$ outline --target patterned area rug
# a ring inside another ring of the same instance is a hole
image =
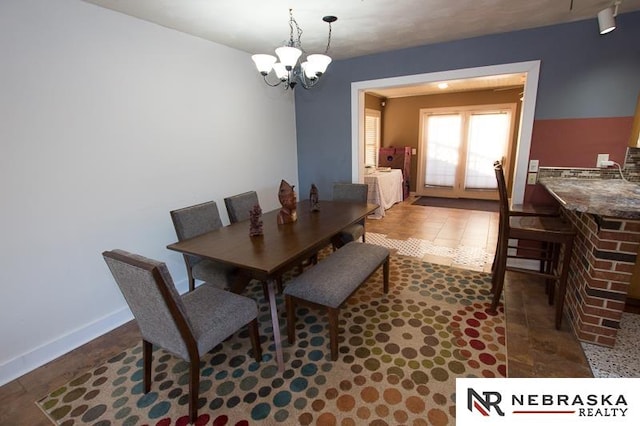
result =
[[[249,354],[250,343],[246,331],[240,331],[202,358],[198,425],[398,425],[455,425],[455,377],[506,377],[506,357],[504,314],[488,315],[490,279],[488,274],[426,263],[406,256],[391,256],[390,291],[386,296],[382,292],[382,274],[379,270],[349,299],[341,312],[339,361],[330,361],[327,321],[324,312],[299,308],[296,343],[289,346],[284,338],[285,373],[277,374],[269,310],[258,283],[246,292],[259,302],[263,360],[257,364]],[[93,371],[89,371],[36,402],[54,423],[64,425],[188,425],[188,364],[159,349],[154,350],[153,383],[149,394],[142,394],[141,346],[137,345],[115,357]],[[279,298],[282,333],[286,336],[283,300]]]

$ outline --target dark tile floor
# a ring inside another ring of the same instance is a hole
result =
[[[507,333],[508,375],[512,377],[591,377],[591,371],[580,345],[565,320],[561,330],[556,330],[552,324],[553,310],[546,302],[542,283],[508,273],[505,289]],[[47,425],[51,424],[35,404],[36,400],[67,382],[80,373],[99,365],[105,360],[138,342],[140,338],[137,326],[131,322],[5,385],[0,388],[0,425]],[[393,207],[382,220],[367,220],[367,232],[386,234],[389,238],[402,239],[416,238],[428,240],[442,247],[475,246],[492,254],[495,248],[497,232],[497,213],[424,207],[411,205],[412,198]],[[451,257],[427,253],[422,260],[460,267],[468,267],[463,264],[457,264]],[[490,264],[470,269],[489,271]]]

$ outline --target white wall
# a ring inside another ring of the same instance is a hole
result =
[[[278,207],[277,188],[281,179],[298,184],[293,98],[290,93],[265,86],[247,54],[76,0],[1,0],[0,9],[0,236],[0,385],[117,326],[131,316],[101,256],[102,251],[119,247],[167,262],[181,292],[186,288],[186,274],[181,256],[165,248],[176,239],[168,212],[173,209],[209,200],[216,200],[224,220],[228,224],[223,197],[251,189],[257,190],[264,211]]]

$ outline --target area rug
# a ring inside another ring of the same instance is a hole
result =
[[[348,300],[341,312],[340,327],[339,360],[332,362],[329,356],[327,319],[323,311],[299,308],[296,343],[290,346],[284,338],[285,372],[277,373],[268,304],[263,298],[260,285],[250,288],[248,292],[259,304],[263,358],[259,364],[249,354],[250,342],[244,329],[202,357],[198,425],[428,425],[455,425],[455,377],[506,377],[505,325],[503,312],[492,315],[487,312],[490,301],[490,275],[423,262],[414,258],[396,255],[391,258],[389,294],[382,293],[382,274],[379,270]],[[137,345],[80,376],[36,402],[51,420],[59,425],[188,425],[188,364],[158,348],[154,352],[153,383],[149,394],[142,393],[141,345]],[[282,333],[286,336],[283,300],[279,298]]]
[[[473,210],[493,212],[499,212],[499,202],[491,200],[478,200],[474,199],[452,198],[433,197],[421,196],[415,200],[412,204],[415,205],[435,207],[453,208],[458,209]]]

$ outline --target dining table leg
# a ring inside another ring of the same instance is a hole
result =
[[[267,285],[268,295],[274,339],[275,344],[276,358],[279,373],[284,373],[284,364],[282,344],[279,325],[278,312],[275,297],[277,284],[275,279],[267,279]]]

